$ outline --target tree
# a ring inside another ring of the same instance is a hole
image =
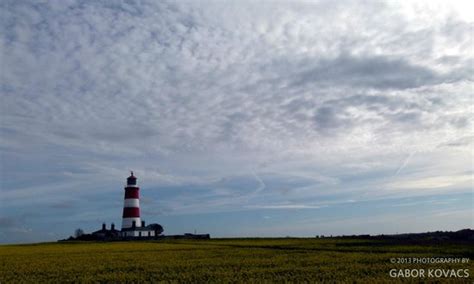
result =
[[[148,227],[155,231],[155,235],[157,236],[161,234],[163,231],[163,227],[159,224],[155,224],[157,223],[148,225]]]
[[[83,234],[84,236],[84,231],[80,228],[79,228],[75,230],[74,236],[77,238],[82,236]]]

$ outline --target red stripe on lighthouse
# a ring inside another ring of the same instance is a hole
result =
[[[139,196],[139,188],[133,188],[129,187],[131,188],[125,188],[125,199],[137,198],[138,200]]]
[[[124,209],[123,207],[123,218],[129,218],[140,217],[140,209],[138,208],[125,207]]]

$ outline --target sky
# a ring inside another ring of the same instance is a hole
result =
[[[0,1],[0,191],[0,243],[53,241],[71,236],[77,227],[89,232],[99,229],[103,221],[120,226],[125,180],[131,169],[138,178],[141,196],[141,217],[148,223],[160,223],[167,234],[210,233],[212,237],[267,237],[357,234],[386,234],[474,228],[473,191],[473,2],[467,1],[42,1]]]

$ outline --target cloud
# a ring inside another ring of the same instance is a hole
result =
[[[287,137],[294,137],[304,141],[311,141],[322,131],[329,128],[350,129],[360,125],[354,119],[354,115],[327,105],[337,97],[344,101],[346,97],[341,93],[362,93],[362,97],[384,97],[380,95],[366,96],[366,87],[378,90],[418,88],[447,82],[433,66],[419,62],[416,56],[381,54],[351,54],[345,46],[338,46],[339,53],[332,54],[325,46],[338,39],[339,29],[331,38],[325,29],[318,31],[326,36],[323,41],[309,30],[326,27],[305,14],[294,25],[291,20],[302,8],[298,5],[289,5],[291,9],[285,12],[277,6],[266,8],[271,15],[285,15],[283,19],[272,22],[266,17],[249,17],[250,23],[263,30],[236,25],[219,17],[220,21],[210,19],[214,6],[199,15],[199,7],[166,3],[159,5],[148,3],[147,8],[134,4],[112,5],[101,4],[54,7],[45,4],[31,9],[26,5],[12,5],[12,10],[25,10],[34,15],[26,18],[25,29],[39,36],[26,38],[33,43],[27,45],[21,44],[13,33],[6,42],[6,57],[28,77],[11,71],[4,82],[8,89],[20,91],[27,98],[36,93],[42,100],[32,101],[21,98],[6,100],[12,110],[6,117],[18,123],[17,115],[26,111],[39,119],[34,128],[20,123],[21,131],[31,135],[38,132],[39,139],[47,139],[48,143],[66,144],[99,152],[141,154],[145,152],[171,153],[189,150],[246,147],[257,148],[284,147],[291,142]],[[420,112],[397,111],[384,117],[392,121],[416,123],[423,117]],[[236,20],[247,18],[243,12],[250,3],[245,3],[233,13],[226,9],[221,12]],[[357,9],[354,18],[362,31],[369,28],[370,21],[363,22],[357,17],[367,11]],[[400,99],[406,104],[416,103],[410,93],[397,95],[392,101]],[[297,106],[297,113],[281,108],[288,102],[305,104],[306,109]],[[455,24],[460,38],[468,35],[469,28]],[[344,12],[338,4],[329,12],[337,18]],[[317,42],[321,52],[303,50]],[[348,101],[346,107],[358,107],[358,101]],[[304,8],[318,9],[329,5],[312,5]],[[163,17],[155,23],[154,11]],[[356,46],[364,46],[364,42],[357,41]],[[410,29],[409,25],[400,25],[404,29]],[[25,76],[32,82],[25,84]],[[283,139],[279,145],[273,141]],[[382,9],[382,13],[394,13]],[[382,35],[389,32],[381,29]],[[238,58],[229,56],[229,51]],[[329,89],[340,89],[335,93]],[[275,46],[283,48],[279,52]]]
[[[444,188],[455,185],[463,184],[467,185],[472,184],[473,180],[472,173],[467,175],[447,176],[430,177],[421,179],[411,180],[404,180],[398,181],[388,187],[395,189],[412,189],[414,190],[419,189],[423,190],[424,189],[433,189]]]
[[[384,56],[360,58],[346,55],[342,55],[337,58],[320,62],[317,66],[311,70],[295,75],[299,79],[292,84],[299,86],[303,85],[307,82],[311,82],[319,84],[323,86],[328,85],[344,85],[352,87],[369,87],[379,89],[401,89],[414,88],[431,84],[444,82],[444,80],[432,70],[425,67],[413,65],[401,59],[392,59]]]

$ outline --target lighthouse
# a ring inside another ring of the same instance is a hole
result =
[[[122,230],[130,229],[134,229],[142,226],[142,223],[140,217],[139,191],[139,187],[137,185],[137,179],[134,175],[132,170],[130,177],[127,178],[127,183],[125,187],[123,215],[122,216]]]

